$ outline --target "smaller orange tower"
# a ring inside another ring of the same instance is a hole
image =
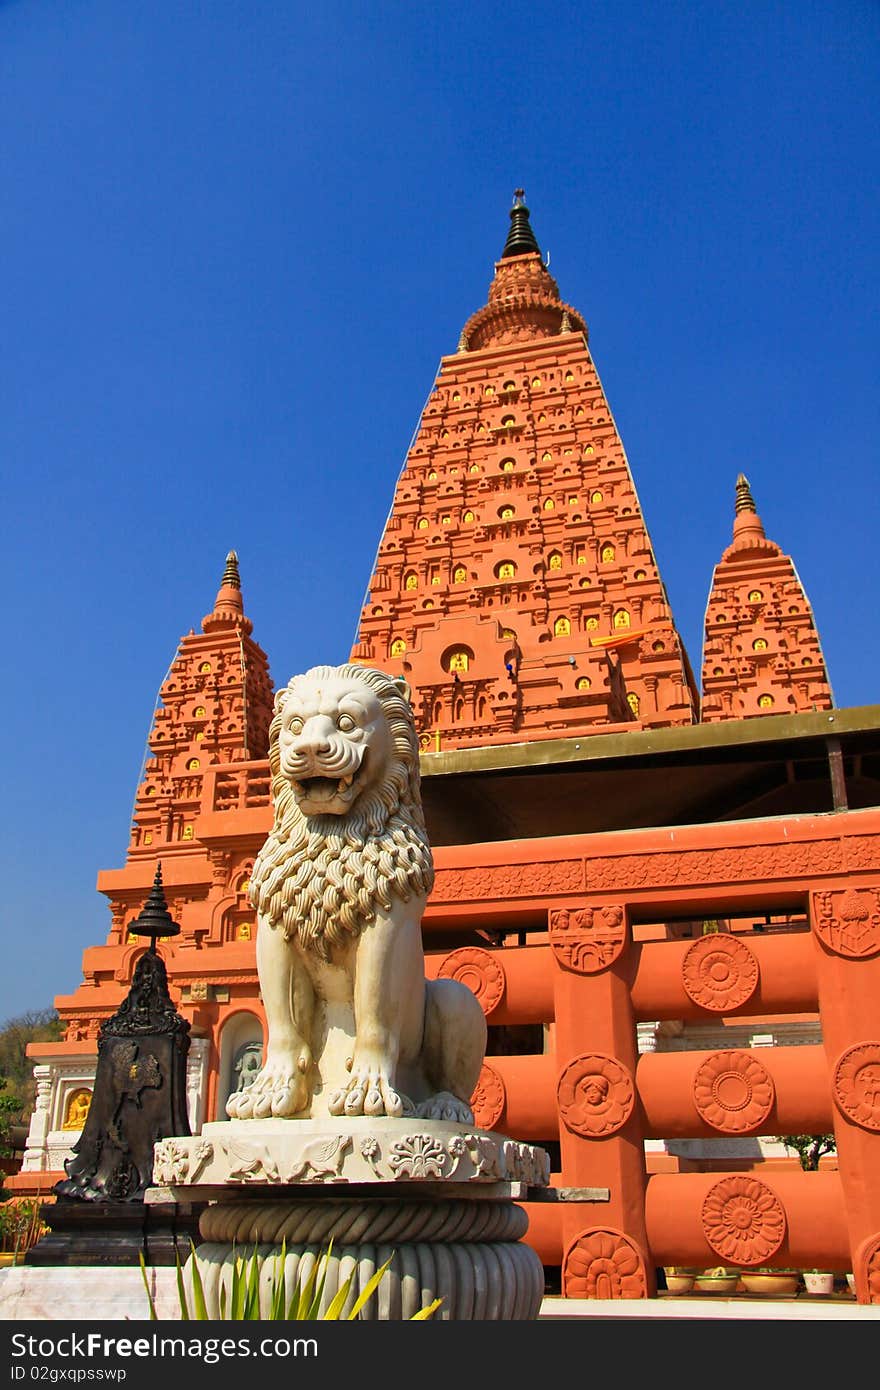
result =
[[[273,696],[267,656],[251,638],[252,622],[244,614],[237,554],[230,550],[213,610],[202,620],[202,631],[183,637],[161,688],[149,741],[152,756],[147,760],[135,804],[129,859],[160,854],[167,859],[167,848],[193,840],[205,766],[266,758]]]
[[[771,714],[792,714],[831,709],[834,702],[812,610],[792,559],[766,537],[747,479],[741,473],[737,479],[733,540],[715,569],[706,612],[703,658],[701,722],[708,723]]]

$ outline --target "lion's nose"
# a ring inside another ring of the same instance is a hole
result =
[[[298,752],[319,755],[328,753],[332,747],[330,737],[334,727],[330,721],[324,718],[313,718],[306,723],[295,743],[295,747]]]

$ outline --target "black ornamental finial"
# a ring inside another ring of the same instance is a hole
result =
[[[222,581],[223,586],[229,585],[238,589],[241,588],[240,576],[238,562],[238,556],[235,550],[230,550],[227,555],[226,560],[226,565]]]
[[[529,210],[524,201],[525,196],[523,188],[515,189],[513,205],[510,212],[511,227],[500,259],[531,253],[541,253],[529,221]]]
[[[746,511],[754,513],[756,508],[748,480],[741,472],[736,481],[735,510],[736,515]]]
[[[147,936],[151,937],[150,950],[155,954],[156,940],[161,937],[175,936],[180,933],[180,926],[172,918],[167,904],[162,881],[161,862],[158,862],[151,892],[139,916],[129,924],[128,931],[136,936]]]

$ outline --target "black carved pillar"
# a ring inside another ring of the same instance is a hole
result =
[[[180,929],[168,910],[158,864],[152,890],[141,914],[129,928],[133,934],[150,937],[150,947],[136,963],[129,993],[115,1014],[103,1023],[98,1037],[98,1058],[93,1095],[83,1131],[64,1167],[68,1175],[54,1186],[56,1201],[44,1213],[52,1231],[28,1252],[27,1264],[137,1263],[139,1250],[151,1264],[172,1262],[181,1236],[184,1240],[181,1256],[189,1253],[189,1237],[197,1222],[175,1208],[145,1204],[143,1195],[153,1182],[153,1145],[163,1138],[191,1135],[186,1108],[186,1069],[190,1024],[177,1013],[169,994],[165,964],[156,950],[156,938],[178,935]]]

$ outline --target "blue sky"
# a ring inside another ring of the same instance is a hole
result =
[[[735,476],[746,472],[768,535],[792,554],[816,614],[838,705],[878,702],[878,123],[880,6],[867,0],[739,0],[433,4],[222,0],[0,0],[0,447],[7,595],[3,675],[5,916],[0,1021],[77,987],[82,949],[105,938],[110,918],[95,875],[124,862],[132,803],[157,691],[181,635],[210,611],[229,547],[239,551],[246,607],[278,685],[309,664],[346,658],[394,485],[440,359],[485,296],[506,232],[513,188],[524,186],[535,232],[565,299],[586,315],[594,357],[621,432],[675,618],[696,668],[711,571],[731,536]]]

